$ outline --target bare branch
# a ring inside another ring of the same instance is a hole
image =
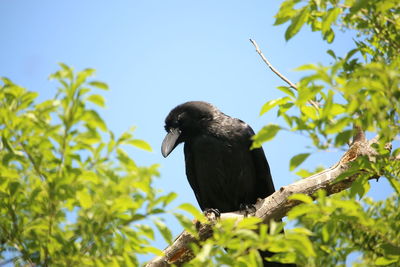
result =
[[[364,138],[356,138],[350,148],[334,166],[321,172],[287,186],[282,187],[276,192],[264,199],[260,199],[256,204],[256,212],[251,215],[261,218],[266,224],[271,220],[278,220],[284,217],[290,209],[299,204],[299,201],[288,200],[289,196],[300,193],[312,196],[316,192],[321,189],[325,190],[328,195],[334,194],[349,188],[355,179],[360,175],[362,171],[338,182],[335,182],[336,178],[345,172],[349,167],[349,163],[361,156],[367,156],[372,159],[376,153],[370,146],[370,142]],[[189,244],[193,242],[199,241],[193,236],[184,230],[171,245],[164,250],[164,255],[155,258],[146,265],[148,267],[169,266],[171,264],[175,264],[179,265],[192,259],[195,255],[191,252]],[[212,226],[213,222],[210,224],[202,224],[199,230],[200,241],[209,238],[212,234]],[[234,218],[240,220],[246,216],[244,212],[236,211],[238,212],[225,213],[221,214],[221,219]]]
[[[259,54],[262,59],[273,72],[285,82],[292,88],[296,90],[298,90],[297,86],[293,83],[287,78],[283,75],[276,69],[272,66],[272,65],[267,59],[259,48],[259,47],[255,40],[251,39],[249,39],[252,44],[253,44],[255,48],[257,53]],[[316,102],[312,100],[307,101],[318,110],[319,108],[319,104]]]

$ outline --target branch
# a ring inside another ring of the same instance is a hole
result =
[[[297,86],[288,79],[272,66],[272,65],[267,59],[259,48],[258,44],[253,39],[249,39],[250,41],[254,46],[256,50],[256,51],[271,70],[272,71],[285,82],[292,88],[298,91],[298,90]],[[312,100],[308,100],[308,103],[318,110],[319,108],[319,104],[316,102]]]
[[[267,223],[271,220],[278,220],[284,217],[290,209],[299,204],[300,201],[288,200],[289,196],[300,193],[312,196],[316,192],[321,189],[326,191],[328,195],[334,194],[349,188],[354,181],[362,172],[357,173],[338,182],[334,181],[349,168],[351,162],[362,156],[366,156],[372,160],[377,154],[371,147],[371,142],[361,137],[355,139],[349,149],[334,166],[314,175],[296,182],[290,185],[282,187],[276,192],[264,199],[259,199],[255,206],[257,211],[253,214]],[[168,266],[172,264],[179,265],[190,260],[195,256],[191,250],[189,244],[193,242],[199,242],[196,238],[184,230],[176,239],[175,241],[164,250],[164,255],[155,258],[148,262],[146,267],[153,267]],[[205,240],[212,236],[212,229],[213,221],[209,224],[201,224],[199,228],[199,234],[200,240]],[[246,216],[245,211],[236,211],[238,212],[225,213],[221,214],[220,220],[228,218],[242,219]]]

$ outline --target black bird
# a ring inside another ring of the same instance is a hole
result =
[[[201,210],[216,209],[222,212],[228,212],[240,210],[245,206],[255,204],[258,198],[264,198],[270,195],[275,191],[268,163],[262,148],[250,150],[252,142],[251,137],[255,134],[250,126],[241,120],[231,117],[221,112],[214,106],[208,103],[200,101],[192,101],[180,105],[174,108],[165,119],[165,128],[167,134],[162,144],[161,151],[163,156],[167,157],[179,143],[184,143],[184,148],[186,171],[187,178],[194,192]],[[264,262],[264,266],[287,266],[279,263]],[[272,256],[270,252],[262,252],[262,256]]]

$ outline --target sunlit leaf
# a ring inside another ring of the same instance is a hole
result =
[[[262,144],[263,143],[268,141],[274,138],[281,128],[280,126],[274,124],[270,124],[262,128],[256,135],[252,137],[253,141],[254,141],[251,147],[252,149],[260,147]]]
[[[172,243],[172,234],[170,230],[168,228],[165,223],[159,220],[155,220],[154,223],[164,239],[168,244]]]
[[[313,201],[313,200],[310,196],[303,194],[294,194],[288,197],[288,199],[292,200],[296,200],[306,203],[312,203]]]
[[[274,99],[269,101],[263,105],[260,112],[260,116],[267,112],[274,107],[278,105],[284,104],[285,103],[289,101],[291,99],[288,97],[282,97],[284,98]]]
[[[103,97],[101,95],[93,94],[94,95],[90,95],[87,99],[89,101],[101,107],[105,107],[105,101]]]
[[[299,32],[302,27],[306,21],[309,14],[309,10],[307,7],[303,7],[292,20],[290,25],[287,29],[285,33],[285,39],[288,41],[290,39]]]
[[[310,155],[310,153],[303,153],[296,155],[291,158],[289,166],[290,171],[292,171],[298,166],[306,160]]]
[[[184,203],[177,207],[180,209],[185,211],[189,213],[197,219],[203,219],[204,217],[203,213],[198,210],[197,208],[192,205],[188,203]]]
[[[97,81],[92,81],[88,83],[90,85],[95,87],[99,89],[106,90],[110,89],[109,88],[107,84],[103,82]]]
[[[130,144],[136,147],[144,150],[147,151],[151,152],[152,150],[151,146],[146,142],[146,141],[138,139],[133,139],[126,142],[126,143]]]

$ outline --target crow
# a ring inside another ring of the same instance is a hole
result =
[[[251,138],[254,134],[253,129],[243,121],[224,114],[211,104],[201,101],[191,101],[179,105],[170,111],[165,120],[165,128],[167,134],[162,143],[161,150],[163,156],[167,157],[179,143],[184,143],[184,149],[186,172],[187,178],[200,207],[204,211],[209,209],[221,212],[229,212],[236,211],[255,204],[258,198],[264,198],[270,195],[275,191],[268,163],[262,147],[250,150],[252,142]],[[295,266],[270,262],[264,261],[264,266]],[[273,255],[267,251],[261,251],[262,258]]]

